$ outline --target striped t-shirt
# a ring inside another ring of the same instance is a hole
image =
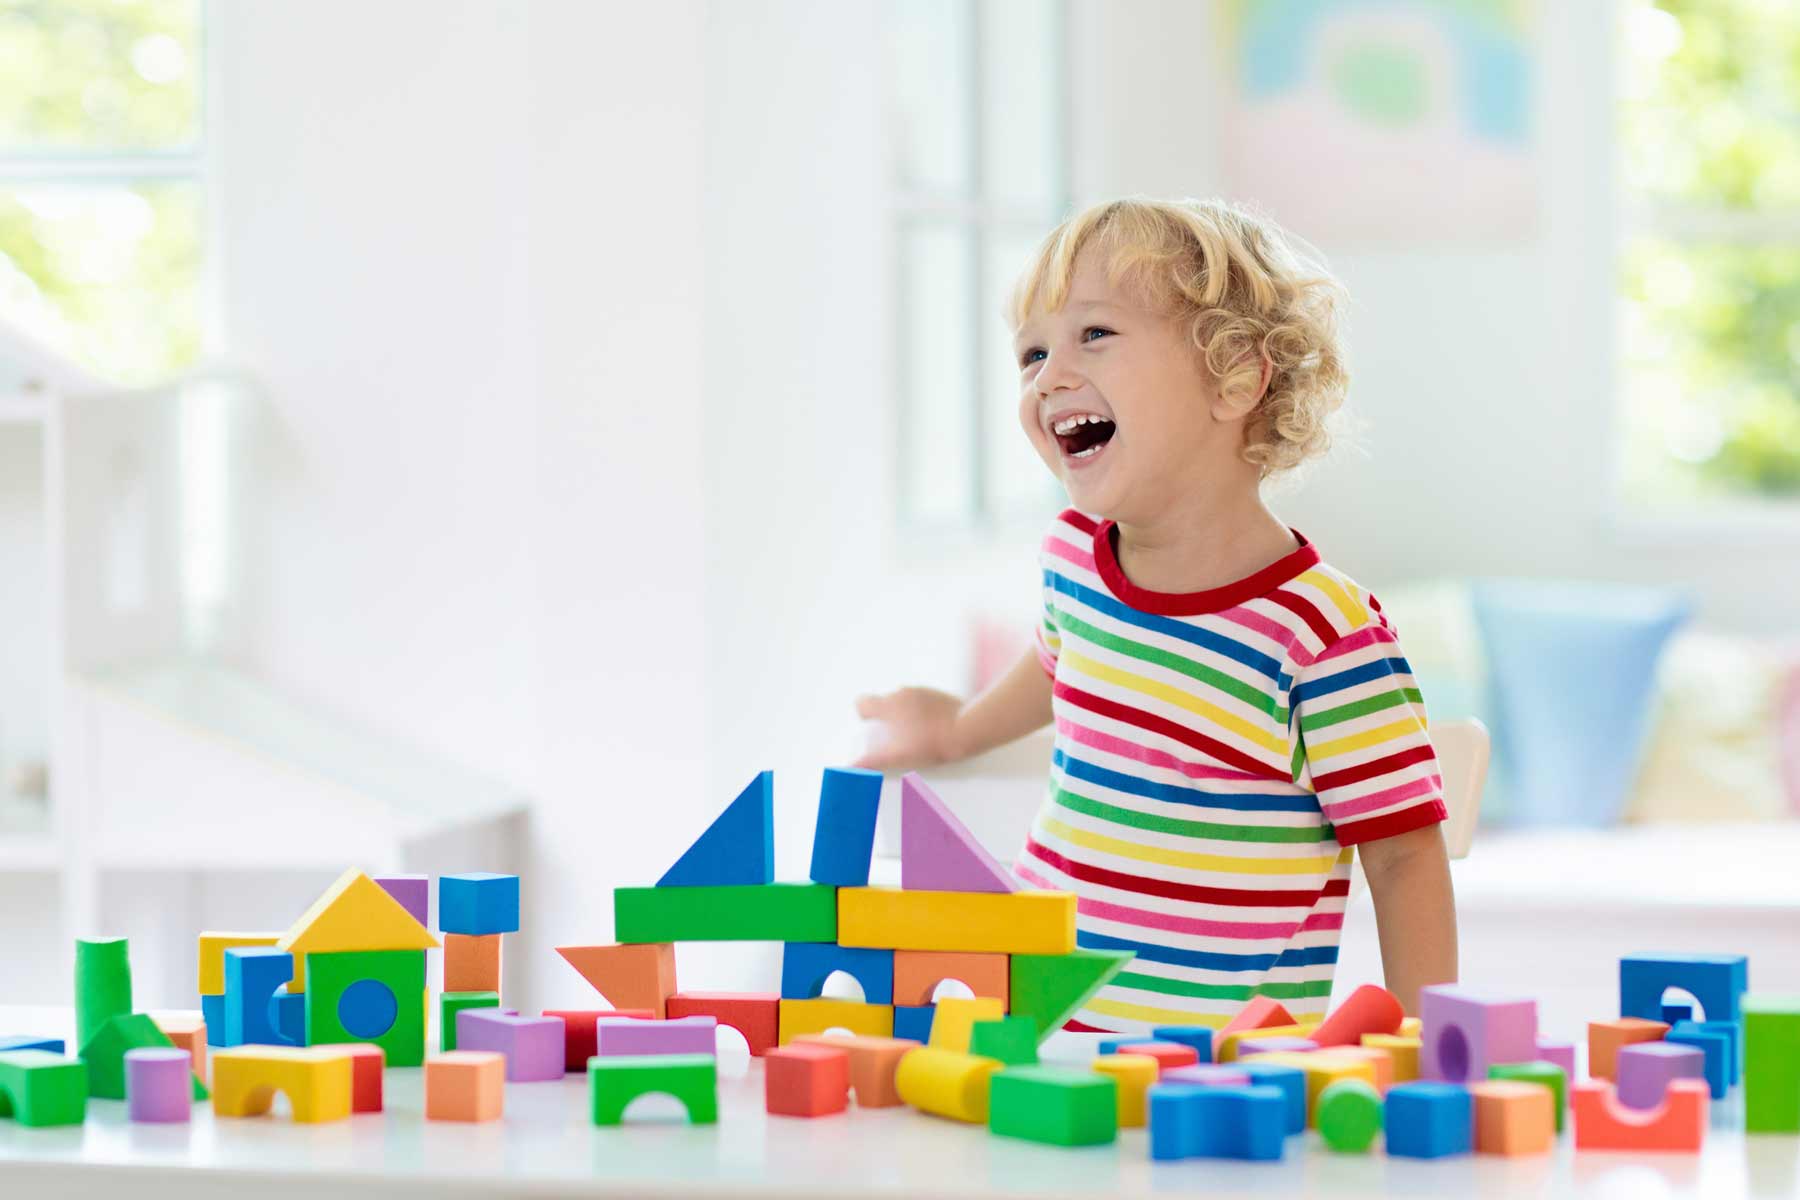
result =
[[[1037,652],[1054,681],[1055,747],[1047,797],[1017,862],[1017,873],[1032,885],[1076,892],[1078,946],[1134,950],[1137,956],[1069,1021],[1070,1029],[1144,1033],[1157,1024],[1221,1025],[1253,995],[1269,995],[1299,1018],[1323,1013],[1329,998],[1355,845],[1441,821],[1447,813],[1420,692],[1376,598],[1328,564],[1298,531],[1299,548],[1260,572],[1219,588],[1182,595],[1133,586],[1117,564],[1114,526],[1069,509],[1060,515],[1041,547],[1044,607]]]

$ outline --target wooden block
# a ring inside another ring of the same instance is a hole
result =
[[[1670,1027],[1659,1021],[1636,1018],[1621,1018],[1616,1020],[1595,1021],[1588,1024],[1588,1074],[1590,1078],[1612,1080],[1615,1076],[1618,1050],[1625,1045],[1662,1040]]]
[[[658,888],[686,887],[753,886],[770,884],[774,879],[773,774],[770,770],[759,773],[659,879]],[[620,933],[621,940],[686,940],[681,938],[640,939]],[[814,940],[805,938],[782,938],[773,940]]]
[[[845,1049],[817,1043],[804,1043],[776,1047],[764,1056],[766,1110],[771,1114],[811,1118],[843,1112],[847,1108],[849,1087],[849,1055]]]
[[[1574,1123],[1574,1141],[1577,1150],[1660,1150],[1696,1153],[1702,1149],[1708,1117],[1708,1086],[1702,1079],[1676,1079],[1670,1082],[1661,1106],[1652,1110],[1630,1109],[1618,1101],[1615,1088],[1609,1082],[1590,1080],[1576,1082],[1573,1088],[1571,1107]]]
[[[1364,984],[1355,989],[1337,1008],[1328,1014],[1310,1037],[1321,1047],[1360,1045],[1364,1034],[1391,1035],[1397,1031],[1405,1015],[1398,999],[1384,988],[1371,984]]]
[[[1546,1153],[1553,1147],[1555,1126],[1552,1094],[1549,1089],[1538,1084],[1504,1080],[1485,1080],[1466,1085],[1473,1103],[1476,1152],[1509,1156]]]
[[[734,1027],[744,1038],[752,1056],[760,1057],[780,1044],[780,996],[775,993],[743,992],[678,992],[670,996],[666,1006],[668,1019],[677,1019],[692,1016],[713,1016],[718,1024]]]
[[[246,1117],[267,1114],[277,1091],[287,1096],[295,1123],[322,1123],[347,1118],[353,1109],[354,1058],[341,1047],[298,1047],[247,1045],[220,1049],[212,1057],[214,1084],[213,1106],[215,1116]]]
[[[819,1045],[844,1050],[848,1057],[850,1087],[860,1108],[894,1107],[902,1103],[894,1081],[899,1062],[908,1052],[919,1047],[920,1043],[911,1039],[832,1034],[804,1034],[795,1038],[792,1045]]]
[[[1392,1083],[1412,1082],[1418,1079],[1420,1039],[1398,1035],[1364,1034],[1361,1043],[1363,1047],[1385,1051],[1391,1060],[1390,1072]]]
[[[1005,1065],[996,1060],[934,1047],[920,1047],[901,1057],[895,1076],[896,1089],[903,1100],[921,1111],[970,1123],[984,1123],[988,1120],[990,1078]]]
[[[80,1125],[85,1121],[87,1095],[87,1070],[81,1060],[38,1049],[18,1049],[0,1052],[0,1117],[11,1117],[21,1125],[33,1127]]]
[[[1278,1001],[1263,995],[1252,996],[1236,1014],[1219,1029],[1217,1037],[1222,1039],[1241,1031],[1274,1027],[1291,1027],[1299,1024]]]
[[[967,986],[976,997],[995,997],[1006,1007],[1010,993],[1010,956],[1003,953],[985,953],[896,950],[893,959],[893,989],[895,1005],[921,1006],[933,1003],[933,994],[938,984],[946,980],[956,980]]]
[[[882,784],[881,773],[855,768],[828,768],[823,772],[809,877],[814,882],[836,886],[867,886]]]
[[[616,1125],[622,1123],[624,1111],[637,1096],[654,1092],[670,1094],[684,1105],[691,1124],[711,1124],[717,1122],[717,1083],[716,1058],[710,1055],[671,1055],[661,1056],[595,1057],[589,1064],[591,1112],[594,1125]]]
[[[439,879],[439,928],[445,932],[472,935],[504,934],[518,931],[520,927],[520,880],[518,875],[486,872],[443,874]]]
[[[460,1050],[431,1056],[424,1063],[425,1099],[426,1120],[481,1122],[501,1119],[503,1114],[506,1060],[504,1055],[496,1052]]]
[[[837,888],[814,883],[774,883],[748,886],[681,886],[614,889],[615,935],[622,942],[732,941],[839,942]]]
[[[307,954],[310,984],[304,995],[306,1041],[309,1046],[366,1042],[381,1046],[391,1067],[417,1067],[424,1061],[426,1016],[429,1004],[425,983],[425,954],[421,948],[378,951],[314,952]]]
[[[998,999],[983,997],[970,998],[946,997],[937,1003],[929,1044],[934,1047],[965,1052],[969,1051],[972,1028],[977,1021],[997,1020],[1004,1015],[1004,1006]]]
[[[307,991],[305,956],[323,953],[410,950],[421,951],[439,946],[438,940],[408,913],[404,906],[366,874],[353,868],[345,871],[277,941],[277,947],[294,955],[293,991]]]
[[[779,1000],[779,1045],[787,1045],[800,1035],[823,1033],[836,1027],[854,1034],[877,1037],[892,1037],[894,1007],[828,998],[798,1000]]]
[[[238,947],[274,947],[281,937],[281,933],[223,932],[212,931],[198,934],[198,991],[200,995],[223,995],[225,991],[224,954],[226,949]]]
[[[1744,1063],[1743,1082],[1746,1133],[1800,1133],[1800,996],[1752,993],[1742,997]],[[1715,1022],[1708,1020],[1702,1028],[1710,1028]]]
[[[586,946],[562,946],[555,949],[609,1004],[618,1009],[648,1008],[658,1020],[665,1016],[667,998],[677,990],[674,946],[666,941],[628,944],[617,943]]]
[[[1075,895],[1067,892],[968,893],[871,887],[839,889],[836,940],[845,945],[899,949],[1059,955],[1074,951]]]
[[[893,1004],[894,950],[846,947],[832,942],[787,942],[783,947],[780,996],[785,999],[819,999],[829,976],[840,971],[856,980],[862,991],[861,1000],[875,1004]]]
[[[1709,1020],[1737,1021],[1741,1018],[1740,1000],[1747,987],[1747,956],[1741,955],[1641,954],[1620,959],[1620,1016],[1655,1019],[1662,1016],[1662,997],[1666,988],[1677,987],[1689,993],[1699,1002]]]
[[[916,771],[902,778],[901,853],[902,887],[907,890],[999,894],[1008,894],[1020,890],[1019,881],[988,852]]]
[[[1423,1023],[1419,1071],[1422,1079],[1454,1082],[1485,1081],[1488,1067],[1495,1063],[1530,1061],[1536,1057],[1537,1019],[1536,1000],[1515,998],[1491,998],[1451,985],[1437,985],[1420,989],[1420,1006]]]
[[[1158,1079],[1159,1067],[1154,1059],[1140,1055],[1116,1055],[1101,1055],[1092,1061],[1091,1069],[1114,1079],[1117,1087],[1117,1125],[1122,1128],[1141,1128],[1147,1123],[1147,1092]]]
[[[1005,1068],[991,1076],[988,1125],[991,1133],[1059,1146],[1105,1145],[1116,1139],[1118,1107],[1117,1084],[1106,1075],[1066,1067],[1023,1065]]]
[[[502,934],[471,935],[444,933],[443,980],[442,990],[446,992],[500,991]]]

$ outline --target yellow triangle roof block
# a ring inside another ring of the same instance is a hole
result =
[[[422,950],[438,947],[441,943],[398,902],[365,873],[353,868],[345,871],[315,903],[284,934],[276,945],[294,954],[297,962],[303,954],[379,950]]]

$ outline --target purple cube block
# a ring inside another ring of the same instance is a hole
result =
[[[1575,1046],[1573,1042],[1538,1038],[1535,1059],[1555,1064],[1563,1070],[1566,1082],[1571,1086],[1576,1079],[1575,1066]]]
[[[429,876],[420,874],[374,876],[374,882],[401,904],[416,921],[429,928],[429,903],[430,891]]]
[[[1700,1047],[1657,1041],[1624,1046],[1619,1049],[1615,1075],[1618,1098],[1623,1105],[1638,1110],[1654,1110],[1662,1105],[1669,1082],[1678,1078],[1705,1079],[1705,1055]]]
[[[1232,1064],[1191,1064],[1185,1066],[1170,1068],[1161,1072],[1157,1082],[1165,1084],[1186,1084],[1206,1086],[1241,1087],[1250,1086],[1251,1080],[1248,1072]]]
[[[1420,999],[1421,1035],[1420,1078],[1456,1083],[1486,1080],[1491,1065],[1531,1061],[1538,1057],[1536,1001],[1528,999],[1488,999],[1450,984],[1421,988]]]
[[[189,1051],[170,1047],[141,1047],[126,1051],[124,1058],[128,1118],[132,1121],[161,1123],[184,1122],[190,1120],[191,1108],[193,1059]]]
[[[716,1016],[697,1015],[666,1020],[601,1017],[596,1022],[596,1054],[601,1056],[684,1054],[716,1054]]]
[[[493,1008],[464,1009],[456,1014],[456,1044],[458,1050],[499,1052],[506,1058],[506,1079],[510,1082],[561,1080],[565,1072],[565,1023],[560,1017],[527,1016],[505,1013]]]
[[[1311,1039],[1284,1036],[1268,1038],[1252,1038],[1240,1040],[1237,1047],[1237,1057],[1242,1060],[1257,1054],[1282,1051],[1291,1052],[1309,1052],[1319,1049],[1318,1044]]]

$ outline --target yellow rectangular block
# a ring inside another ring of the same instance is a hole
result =
[[[823,1033],[834,1028],[846,1030],[852,1034],[888,1038],[893,1036],[893,1006],[829,998],[783,999],[779,1001],[778,1018],[778,1043],[783,1046],[802,1035]]]
[[[1376,1078],[1374,1066],[1365,1059],[1334,1056],[1329,1049],[1311,1052],[1271,1052],[1255,1056],[1255,1061],[1264,1064],[1298,1067],[1306,1073],[1307,1089],[1307,1119],[1309,1127],[1313,1126],[1317,1101],[1320,1093],[1330,1084],[1340,1079],[1355,1078],[1376,1086]]]
[[[227,948],[275,946],[282,933],[216,932],[201,932],[198,937],[198,991],[200,995],[223,995],[225,991],[223,955]]]
[[[974,1022],[998,1020],[1005,1016],[1005,1005],[1000,999],[991,997],[947,997],[936,1002],[929,1039],[930,1046],[969,1053],[973,1027]]]
[[[1148,1055],[1130,1054],[1099,1055],[1092,1061],[1092,1070],[1116,1079],[1118,1091],[1118,1108],[1117,1122],[1120,1128],[1141,1128],[1147,1124],[1147,1090],[1158,1080],[1159,1068],[1158,1061]]]
[[[352,1055],[340,1047],[285,1047],[256,1045],[218,1049],[212,1056],[214,1114],[220,1117],[248,1117],[268,1113],[277,1090],[287,1096],[296,1123],[317,1123],[347,1118],[351,1112],[354,1068]]]
[[[1214,1061],[1221,1063],[1236,1061],[1239,1043],[1244,1040],[1277,1037],[1307,1038],[1318,1026],[1319,1022],[1307,1022],[1290,1025],[1274,1026],[1259,1029],[1243,1030],[1227,1035],[1214,1044]]]
[[[1392,1081],[1398,1083],[1418,1080],[1418,1066],[1421,1042],[1421,1038],[1370,1033],[1363,1036],[1361,1041],[1362,1047],[1386,1051],[1393,1062]]]
[[[1075,894],[1050,891],[1007,893],[949,892],[876,887],[838,889],[838,944],[866,948],[1066,955],[1075,949]]]

